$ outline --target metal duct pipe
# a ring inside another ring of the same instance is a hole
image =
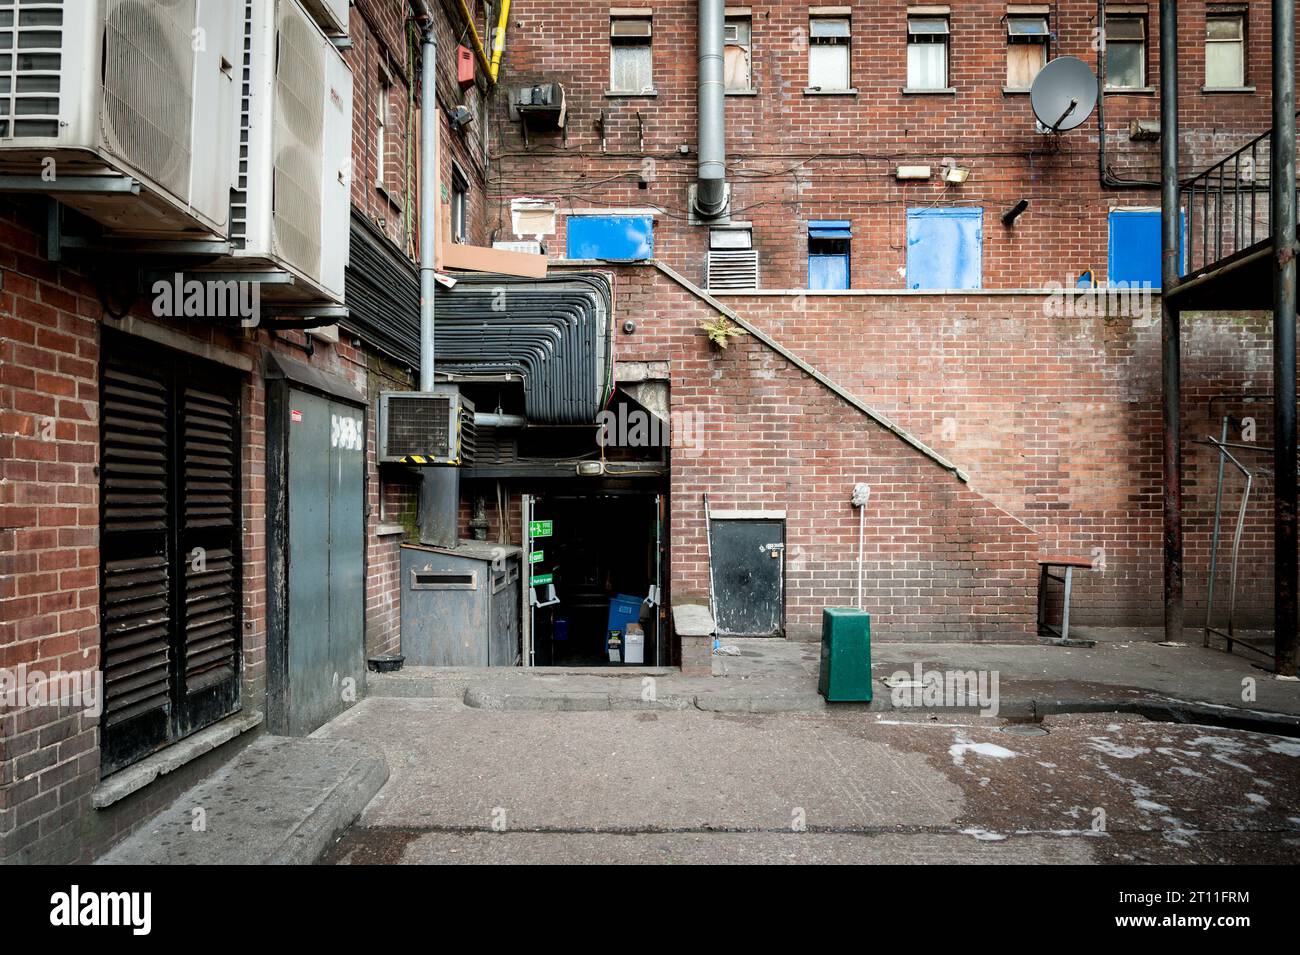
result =
[[[421,109],[420,140],[421,172],[419,196],[420,244],[420,391],[433,391],[435,383],[435,274],[438,208],[438,137],[436,17],[426,0],[413,0],[423,23],[421,39]],[[419,495],[419,534],[421,542],[432,546],[455,547],[458,538],[459,470],[454,467],[434,467],[424,469]]]
[[[725,212],[727,204],[725,153],[725,97],[724,66],[725,0],[698,0],[698,171],[695,204],[695,211],[703,218],[717,218]]]
[[[487,413],[475,412],[474,417],[475,426],[483,426],[514,429],[524,429],[527,425],[527,416],[495,413]]]

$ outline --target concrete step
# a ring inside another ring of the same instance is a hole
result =
[[[352,823],[388,779],[388,764],[378,747],[347,740],[264,736],[203,782],[187,791],[151,820],[99,859],[96,864],[311,864]]]

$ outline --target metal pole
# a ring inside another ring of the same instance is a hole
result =
[[[439,120],[436,97],[436,23],[426,10],[427,19],[421,36],[421,172],[419,202],[420,236],[420,391],[432,391],[434,386],[435,344],[435,267],[438,203],[437,199],[438,185],[437,124]]]
[[[436,20],[426,0],[417,0],[417,8],[424,20],[421,38],[421,121],[420,129],[421,171],[419,198],[420,244],[420,391],[433,391],[435,383],[435,279],[439,200],[438,154],[437,57]],[[444,547],[455,547],[458,538],[459,469],[454,467],[430,467],[424,469],[419,494],[419,535],[422,543]]]
[[[1275,672],[1292,675],[1297,673],[1297,457],[1296,430],[1296,270],[1295,252],[1297,220],[1295,177],[1296,146],[1295,95],[1295,17],[1293,0],[1272,0],[1272,85],[1273,130],[1271,156],[1271,205],[1275,262],[1274,283],[1274,474]]]
[[[1177,309],[1169,305],[1167,295],[1180,277],[1180,221],[1178,167],[1178,102],[1177,21],[1175,0],[1160,0],[1161,183],[1162,235],[1162,369],[1163,419],[1164,628],[1166,640],[1181,642],[1184,618],[1180,407],[1180,321]]]

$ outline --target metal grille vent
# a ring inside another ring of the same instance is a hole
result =
[[[12,0],[0,9],[0,137],[24,137],[53,138],[59,134],[59,107],[63,11],[61,0]]]
[[[178,196],[189,195],[194,56],[191,46],[196,20],[196,0],[110,0],[106,17],[103,72],[103,126],[107,149]]]
[[[424,456],[447,457],[451,450],[451,396],[405,399],[395,396],[388,399],[386,423],[387,453],[391,456]]]
[[[252,2],[245,2],[244,7],[242,62],[240,76],[239,139],[238,162],[236,187],[231,190],[230,237],[233,246],[238,249],[246,248],[247,239],[250,114],[251,106],[251,86],[253,13]]]
[[[462,464],[472,464],[476,462],[478,438],[472,406],[467,402],[461,401],[460,406],[460,414],[461,425],[459,457]]]
[[[708,254],[707,273],[707,286],[712,289],[755,289],[759,287],[758,252],[753,250],[711,250]]]
[[[276,71],[276,107],[272,205],[273,247],[278,254],[313,278],[320,275],[325,61],[321,40],[296,4],[283,3],[279,20]]]

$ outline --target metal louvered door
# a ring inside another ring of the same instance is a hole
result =
[[[104,711],[101,722],[101,772],[106,775],[236,710],[239,704],[239,380],[235,376],[194,360],[106,334],[101,379],[101,661],[105,682]]]

